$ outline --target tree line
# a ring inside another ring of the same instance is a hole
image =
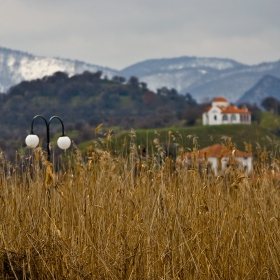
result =
[[[181,95],[174,89],[162,88],[154,92],[149,89],[146,83],[139,81],[137,77],[132,76],[127,81],[122,77],[115,76],[111,80],[102,77],[102,72],[93,73],[86,71],[84,73],[69,77],[66,73],[57,72],[50,76],[30,81],[24,81],[10,88],[7,94],[0,94],[0,127],[1,131],[0,138],[0,146],[6,153],[10,154],[24,145],[25,136],[29,133],[30,124],[34,116],[40,114],[48,118],[55,115],[59,116],[64,120],[66,131],[79,130],[79,135],[76,140],[78,142],[92,139],[94,135],[94,127],[101,123],[108,127],[117,127],[121,129],[156,128],[174,125],[194,124],[195,120],[188,117],[188,111],[196,107],[202,112],[202,110],[190,94]],[[45,127],[39,121],[35,128],[44,135]],[[60,132],[59,124],[53,127],[54,132]]]
[[[94,128],[101,123],[106,127],[116,127],[120,129],[136,129],[157,128],[171,126],[191,126],[196,125],[204,110],[209,104],[199,104],[189,92],[181,96],[176,90],[163,87],[154,92],[149,89],[147,84],[139,81],[134,75],[127,80],[120,76],[115,76],[111,79],[103,78],[101,70],[94,73],[86,71],[81,74],[69,77],[67,73],[57,72],[50,76],[30,81],[24,81],[15,86],[11,87],[7,94],[0,94],[0,127],[1,131],[0,138],[0,145],[3,150],[10,155],[17,149],[24,146],[24,140],[29,131],[31,122],[34,116],[40,114],[48,118],[54,115],[58,115],[64,120],[66,131],[80,130],[75,140],[77,143],[94,138]],[[261,117],[261,110],[257,105],[245,104],[252,113],[252,119],[259,122]],[[44,125],[39,123],[36,128],[43,136],[45,130]],[[269,102],[264,100],[264,108],[270,108]],[[60,131],[59,124],[53,128],[55,133]],[[277,109],[278,111],[280,106],[278,101]],[[276,103],[272,102],[274,108]]]

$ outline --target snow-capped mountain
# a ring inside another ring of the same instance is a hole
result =
[[[251,103],[251,104],[255,103],[260,106],[263,99],[267,97],[273,97],[279,100],[280,100],[280,79],[272,76],[270,75],[266,75],[255,85],[240,98],[236,103],[238,104],[247,103]]]
[[[223,96],[231,102],[237,101],[244,93],[250,89],[265,75],[272,75],[276,77],[280,77],[280,61],[277,62],[265,63],[253,66],[242,64],[230,59],[210,58],[184,57],[173,59],[159,59],[149,60],[135,64],[122,70],[121,74],[127,77],[130,75],[135,75],[142,81],[146,82],[151,90],[155,90],[164,86],[177,89],[182,94],[189,92],[199,102],[208,101],[218,96]]]
[[[157,74],[159,71],[166,72],[187,69],[208,68],[216,69],[221,70],[238,67],[244,65],[229,59],[210,58],[206,58],[190,57],[185,56],[183,57],[163,59],[154,59],[143,61],[130,66],[122,70],[121,73],[126,76],[129,75],[134,75],[138,77],[149,76],[153,74]]]
[[[169,88],[173,88],[182,93],[191,86],[203,78],[207,74],[208,77],[210,72],[215,76],[219,71],[229,69],[241,68],[244,65],[229,59],[208,58],[188,57],[178,57],[180,58],[162,59],[157,59],[149,60],[137,63],[122,70],[121,74],[127,77],[133,75],[138,77],[142,81],[146,82],[150,89],[156,91],[156,89],[165,86]]]
[[[260,79],[266,75],[272,75],[276,77],[280,77],[280,61],[276,62],[264,63],[254,66],[250,66],[244,67],[240,69],[233,69],[222,71],[214,76],[209,78],[205,76],[199,81],[191,86],[187,90],[193,93],[193,96],[197,96],[197,100],[201,100],[206,97],[211,99],[217,96],[223,96],[227,98],[230,102],[235,102],[242,97],[244,93],[251,89]]]
[[[31,80],[41,78],[45,76],[51,75],[58,71],[67,72],[70,76],[72,75],[81,73],[85,71],[95,72],[99,71],[103,71],[103,76],[110,78],[118,73],[112,69],[91,64],[86,63],[84,62],[58,58],[53,58],[37,56],[22,52],[0,47],[0,92],[6,92],[12,86],[24,80]]]
[[[155,91],[159,88],[166,87],[170,89],[173,88],[182,94],[190,93],[199,103],[210,100],[218,96],[223,96],[231,102],[235,102],[241,98],[245,92],[249,91],[264,75],[270,75],[280,79],[280,61],[267,63],[251,66],[240,63],[230,59],[189,57],[183,57],[164,59],[154,59],[148,60],[134,64],[120,71],[83,62],[66,59],[56,58],[40,57],[29,54],[0,47],[0,92],[7,92],[10,87],[24,80],[30,80],[44,77],[58,71],[66,72],[70,75],[78,74],[86,71],[95,72],[99,70],[103,72],[103,76],[110,78],[116,75],[128,78],[132,76],[138,77],[140,81],[147,83],[149,89]]]

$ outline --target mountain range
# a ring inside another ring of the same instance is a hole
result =
[[[109,77],[107,78],[112,78],[113,76],[118,74],[118,71],[109,68],[86,63],[81,61],[59,58],[53,58],[38,56],[23,52],[0,47],[0,92],[7,92],[10,87],[15,85],[25,80],[27,81],[37,79],[43,78],[45,76],[49,76],[58,71],[67,72],[71,76],[82,73],[85,71],[93,72],[102,71],[103,75]]]
[[[179,91],[179,93],[184,94],[188,92],[199,102],[207,102],[218,96],[222,96],[226,98],[231,102],[242,101],[242,96],[258,83],[264,76],[269,75],[280,78],[280,61],[267,63],[262,63],[258,65],[251,66],[239,63],[233,60],[228,59],[212,58],[183,57],[172,59],[157,59],[144,61],[131,66],[121,71],[124,76],[133,75],[137,76],[148,84],[149,88],[154,90],[164,85],[168,87],[173,87]],[[259,99],[251,99],[250,103],[260,104]],[[277,97],[280,98],[280,92]]]
[[[104,77],[111,78],[114,76],[123,76],[127,79],[132,76],[136,76],[142,82],[147,83],[149,89],[156,91],[160,88],[164,87],[176,89],[181,94],[189,93],[200,103],[209,101],[215,97],[222,96],[234,103],[245,102],[260,104],[261,100],[270,94],[269,85],[271,79],[266,79],[266,93],[251,94],[252,90],[259,86],[259,82],[265,77],[280,78],[280,60],[275,62],[267,62],[251,66],[240,63],[231,59],[191,57],[186,56],[176,58],[152,59],[134,64],[121,70],[112,69],[83,62],[68,59],[41,57],[22,52],[0,47],[0,92],[7,92],[10,87],[24,80],[30,80],[44,77],[52,74],[58,71],[67,72],[70,76],[87,71],[93,72],[102,71]],[[280,99],[280,92],[274,89],[273,90],[275,97]],[[272,88],[276,87],[273,83]]]
[[[279,100],[280,96],[280,79],[270,75],[266,75],[261,79],[258,82],[255,86],[248,91],[244,93],[244,95],[236,102],[239,104],[246,103],[250,103],[251,100],[255,100],[255,104],[260,104],[264,98],[269,97],[273,97]]]

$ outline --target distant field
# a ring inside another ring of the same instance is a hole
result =
[[[133,130],[135,134],[135,142],[143,147],[147,147],[151,150],[154,145],[153,141],[157,138],[161,144],[167,144],[169,140],[169,132],[172,132],[170,139],[170,143],[176,143],[181,147],[186,148],[193,148],[194,144],[194,136],[199,148],[201,148],[218,143],[223,143],[225,137],[231,137],[233,144],[234,142],[239,150],[244,150],[244,142],[246,142],[254,147],[258,144],[263,148],[266,147],[267,150],[272,150],[274,145],[279,139],[275,132],[275,128],[271,125],[270,127],[262,125],[253,124],[251,125],[232,125],[210,126],[173,127],[156,129],[138,130]],[[119,149],[125,141],[124,138],[128,143],[131,136],[131,131],[120,131],[111,137],[111,145],[112,149]],[[83,151],[89,146],[93,144],[93,140],[85,142],[78,145]]]

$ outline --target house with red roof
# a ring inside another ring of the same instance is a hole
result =
[[[247,174],[251,174],[253,162],[252,154],[242,151],[235,149],[231,150],[227,147],[223,145],[219,144],[214,144],[214,145],[206,147],[202,149],[195,152],[185,154],[185,164],[190,164],[196,161],[202,166],[210,166],[213,171],[217,175],[226,170],[230,165],[240,169],[246,171]]]
[[[211,106],[205,108],[205,109],[202,115],[202,121],[203,125],[210,125],[233,124],[251,124],[251,112],[247,110],[249,109],[245,106],[241,109],[233,105],[230,105],[229,103],[225,98],[221,97],[216,97],[212,102]]]

